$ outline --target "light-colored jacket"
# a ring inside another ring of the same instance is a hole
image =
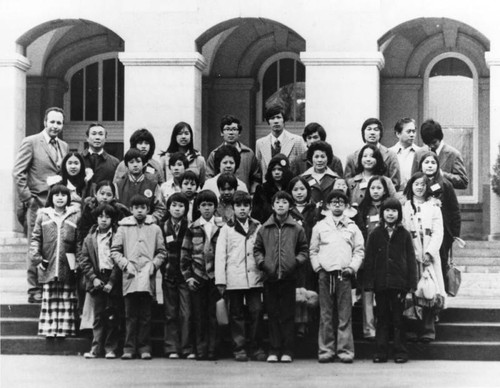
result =
[[[153,297],[155,294],[155,274],[166,258],[166,251],[162,231],[160,227],[156,225],[153,217],[148,215],[145,221],[142,225],[138,224],[136,219],[132,216],[126,217],[119,222],[119,227],[113,239],[111,250],[111,256],[116,265],[123,271],[123,295],[136,292],[149,292]],[[132,278],[125,270],[130,262],[135,268],[137,275]],[[150,275],[152,265],[154,268],[154,273]]]
[[[363,261],[364,257],[364,240],[361,232],[354,222],[346,216],[341,217],[337,227],[330,211],[324,219],[317,223],[313,228],[310,246],[310,258],[313,269],[316,273],[322,269],[328,272],[350,268],[357,272]]]
[[[230,221],[221,228],[216,248],[215,265],[215,284],[220,285],[226,285],[226,290],[255,288],[263,286],[263,274],[258,268],[253,252],[255,242],[257,233],[261,226],[258,221],[250,218],[248,232],[245,232],[239,221]]]

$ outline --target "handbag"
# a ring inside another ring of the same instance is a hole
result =
[[[227,325],[228,325],[229,322],[227,309],[226,302],[224,298],[220,298],[216,303],[216,317],[218,324],[222,326]]]
[[[447,272],[446,276],[447,278],[448,288],[447,292],[450,296],[455,297],[457,294],[459,290],[461,283],[461,271],[451,263]]]
[[[423,272],[421,278],[418,283],[416,292],[415,293],[417,297],[422,298],[428,301],[430,301],[434,299],[437,293],[437,288],[436,283],[434,279],[428,265]]]
[[[409,320],[422,320],[422,307],[417,304],[417,301],[414,294],[407,294],[404,307],[403,316],[404,317]]]

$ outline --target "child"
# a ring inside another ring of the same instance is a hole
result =
[[[405,363],[408,359],[408,354],[406,346],[406,334],[403,319],[403,315],[406,293],[416,289],[417,282],[415,254],[411,234],[401,225],[402,217],[402,209],[401,204],[396,198],[387,198],[380,207],[380,223],[368,237],[363,281],[365,289],[374,290],[377,306],[376,352],[372,361],[376,363],[387,362],[388,356],[389,328],[391,324],[394,328],[394,359],[396,363]]]
[[[297,267],[304,264],[308,258],[308,245],[306,235],[303,227],[293,220],[289,213],[290,208],[293,203],[292,197],[286,191],[278,191],[273,197],[271,202],[274,214],[270,216],[258,232],[254,247],[254,256],[259,268],[265,275],[264,287],[266,306],[269,318],[269,332],[270,348],[267,362],[274,363],[278,361],[278,357],[281,353],[280,361],[286,363],[292,362],[294,343],[294,322]]]
[[[364,255],[364,240],[361,232],[354,222],[343,214],[349,198],[341,190],[333,190],[326,199],[326,206],[329,211],[324,219],[317,223],[313,229],[310,248],[311,263],[314,271],[318,273],[320,314],[320,323],[318,337],[318,362],[323,363],[333,362],[336,354],[342,363],[352,363],[354,358],[354,347],[351,316],[352,312],[351,280],[362,263]]]
[[[75,335],[76,327],[76,304],[75,285],[73,273],[75,269],[76,233],[79,212],[75,208],[68,206],[71,199],[71,194],[68,188],[61,184],[55,184],[50,190],[45,208],[39,210],[32,236],[29,253],[32,263],[38,266],[38,282],[43,285],[41,310],[40,314],[38,334],[48,337],[62,338]]]
[[[164,202],[167,203],[168,197],[174,193],[181,191],[180,182],[180,178],[188,167],[189,163],[187,158],[184,153],[176,152],[168,159],[169,168],[172,178],[161,184],[160,188]]]
[[[165,206],[162,199],[160,187],[152,175],[148,173],[143,173],[143,155],[138,149],[132,148],[125,154],[124,159],[125,165],[129,172],[117,182],[117,194],[118,200],[126,206],[131,208],[131,198],[137,194],[145,196],[148,200],[148,208],[157,224],[163,219],[165,212]]]
[[[198,175],[193,171],[189,170],[184,173],[180,179],[181,192],[186,195],[189,201],[189,209],[187,213],[187,219],[189,224],[200,216],[198,211],[194,205],[199,187],[199,182]]]
[[[83,355],[86,359],[100,357],[105,350],[105,358],[110,359],[116,358],[118,347],[119,337],[121,286],[121,274],[117,266],[115,266],[111,258],[110,251],[113,236],[116,231],[116,225],[118,214],[114,207],[107,203],[102,203],[93,212],[98,221],[90,231],[83,244],[82,251],[78,258],[79,264],[86,278],[87,301],[93,306],[93,337],[91,350]]]
[[[335,182],[332,190],[339,190],[343,191],[346,195],[349,201],[346,205],[346,207],[343,214],[356,222],[358,218],[358,213],[357,209],[351,206],[351,192],[347,183],[346,179],[342,178],[338,178]]]
[[[238,184],[236,176],[232,174],[224,173],[219,175],[217,179],[217,184],[220,195],[219,198],[219,203],[218,207],[216,211],[216,223],[222,224],[227,222],[233,219],[234,214],[233,205],[233,196],[237,188]]]
[[[151,359],[151,311],[153,299],[155,295],[155,274],[165,260],[166,254],[162,231],[153,218],[149,213],[150,200],[143,195],[135,194],[130,201],[132,216],[124,218],[120,223],[112,244],[111,253],[113,261],[123,271],[123,292],[125,305],[126,335],[122,359],[127,360],[134,358],[137,351],[142,359],[147,360]]]
[[[165,265],[161,267],[165,318],[164,345],[164,353],[171,359],[187,358],[194,359],[193,347],[190,328],[191,314],[191,301],[189,289],[182,275],[180,266],[181,248],[188,224],[186,217],[189,209],[189,200],[183,193],[174,193],[167,199],[167,219],[163,225],[163,229],[166,242],[167,258]]]
[[[197,197],[197,206],[201,216],[188,227],[183,241],[181,253],[181,270],[192,295],[193,310],[196,338],[197,360],[216,360],[217,322],[216,317],[216,303],[219,299],[219,293],[215,285],[214,276],[214,261],[216,245],[219,232],[219,228],[215,223],[214,213],[218,203],[216,195],[211,190],[202,190]]]
[[[249,217],[251,208],[251,195],[242,191],[236,191],[233,197],[233,202],[235,218],[222,227],[217,243],[215,262],[215,283],[221,295],[226,295],[229,302],[229,310],[231,334],[234,347],[234,357],[236,361],[248,361],[248,355],[245,345],[248,339],[250,353],[253,359],[260,361],[266,361],[266,356],[261,346],[262,334],[262,273],[257,267],[253,254],[253,249],[257,233],[261,226],[259,222]],[[246,331],[244,302],[245,300],[250,314],[249,330]]]

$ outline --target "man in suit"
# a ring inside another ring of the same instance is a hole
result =
[[[444,143],[443,138],[443,133],[441,125],[436,121],[430,119],[422,123],[420,130],[422,139],[424,143],[429,149],[437,154],[441,170],[443,176],[450,181],[455,189],[467,189],[469,182],[463,159],[459,151],[449,145]],[[424,149],[416,154],[412,171],[414,172],[418,171],[418,167],[422,154],[428,150]]]
[[[400,168],[397,156],[393,151],[391,151],[386,147],[379,143],[382,138],[384,129],[381,121],[375,118],[368,118],[363,124],[361,129],[362,139],[365,144],[370,144],[378,148],[382,155],[383,159],[386,164],[387,168],[385,175],[391,179],[396,190],[398,190],[401,182],[400,173]],[[358,150],[347,157],[346,165],[344,174],[344,178],[350,178],[356,175],[358,157],[360,150]]]
[[[62,160],[68,152],[68,144],[57,137],[62,132],[64,121],[64,112],[61,108],[51,107],[46,110],[44,120],[45,129],[38,134],[27,137],[22,141],[14,167],[13,174],[19,198],[27,209],[27,224],[28,242],[30,242],[36,219],[37,210],[45,205],[48,195],[50,182],[56,176],[60,174]],[[28,303],[41,303],[41,289],[37,277],[37,267],[32,265],[28,256],[28,292],[29,296]]]
[[[263,138],[257,140],[256,145],[256,156],[260,164],[262,172],[262,176],[265,177],[268,165],[273,156],[277,154],[283,154],[288,158],[293,174],[298,176],[299,172],[292,166],[297,166],[296,159],[301,158],[306,150],[305,144],[302,138],[289,132],[285,128],[286,116],[283,107],[276,105],[267,109],[265,113],[265,118],[271,129],[271,133]]]

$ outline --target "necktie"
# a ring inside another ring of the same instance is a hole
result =
[[[91,153],[90,155],[91,167],[94,172],[98,162],[99,155],[95,153]]]
[[[175,223],[173,224],[175,236],[177,237],[179,232],[180,227],[179,223]]]
[[[281,153],[281,144],[279,140],[276,140],[274,144],[273,152],[273,156],[277,154]]]
[[[60,157],[57,143],[56,139],[52,139],[48,142],[51,146],[51,153],[55,160],[57,165],[60,165]]]

